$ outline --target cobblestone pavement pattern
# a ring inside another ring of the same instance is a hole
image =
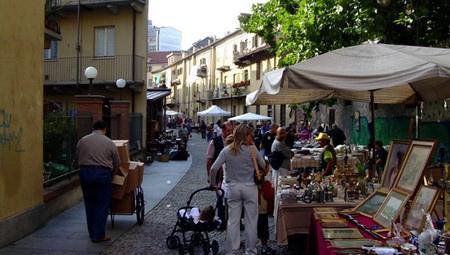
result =
[[[179,208],[186,205],[188,199],[191,193],[196,190],[207,186],[206,169],[205,171],[206,159],[205,155],[207,146],[205,140],[201,140],[200,136],[194,134],[192,139],[189,143],[189,151],[192,157],[192,163],[191,167],[186,174],[158,205],[146,215],[145,222],[142,226],[136,226],[119,238],[108,247],[100,253],[104,255],[134,254],[132,255],[151,254],[178,254],[178,250],[169,250],[166,246],[166,239],[170,234],[176,222],[176,213]],[[201,208],[206,206],[215,204],[215,195],[213,192],[205,191],[196,194],[191,205]],[[225,232],[210,232],[210,238],[218,241],[222,251]],[[273,232],[273,224],[270,224],[272,234]],[[280,249],[277,254],[283,253]]]

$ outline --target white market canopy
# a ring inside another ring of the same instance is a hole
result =
[[[226,116],[231,116],[231,113],[223,110],[223,109],[215,105],[212,105],[211,107],[203,111],[197,112],[197,115],[200,116],[219,116],[217,117]]]
[[[440,100],[450,97],[450,49],[396,45],[382,44],[363,44],[334,50],[296,64],[269,72],[264,75],[262,83],[259,89],[247,95],[246,104],[281,104],[300,103],[335,97],[342,98],[347,100],[369,102],[371,97],[369,91],[373,91],[374,103],[394,104],[421,100],[425,101]]]
[[[166,115],[171,116],[181,115],[179,114],[181,113],[172,110],[166,110]]]
[[[255,114],[253,113],[246,113],[244,114],[230,118],[227,120],[236,121],[250,121],[267,120],[272,120],[272,118],[267,116]]]

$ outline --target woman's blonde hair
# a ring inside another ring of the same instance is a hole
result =
[[[230,148],[234,155],[235,155],[239,154],[241,145],[246,145],[247,143],[247,139],[248,135],[252,133],[253,131],[252,129],[248,127],[244,124],[240,124],[233,132],[233,141],[230,146]]]

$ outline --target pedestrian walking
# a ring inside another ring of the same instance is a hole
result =
[[[211,180],[210,176],[211,167],[224,147],[226,138],[231,135],[233,131],[232,126],[230,122],[224,122],[221,127],[220,135],[215,135],[211,141],[208,146],[207,153],[207,160],[206,165],[208,180],[209,181]],[[223,224],[220,229],[224,229],[226,225],[225,212],[225,205],[223,200],[221,196],[217,196],[217,208],[218,216],[222,221]],[[220,188],[223,181],[223,170],[221,166],[220,166],[215,178],[214,181],[210,182],[211,184],[216,186]]]
[[[257,238],[258,196],[258,188],[254,181],[255,173],[255,169],[252,156],[252,150],[257,162],[261,169],[265,169],[265,162],[262,156],[258,153],[256,153],[257,149],[254,145],[248,145],[246,144],[252,137],[253,130],[249,128],[245,125],[241,124],[236,129],[233,134],[234,139],[232,143],[221,151],[211,168],[210,182],[212,186],[217,187],[215,184],[216,176],[221,166],[225,163],[227,170],[228,194],[228,216],[226,248],[227,254],[239,252],[240,246],[240,221],[242,210],[244,210],[244,215],[246,242],[246,254],[257,254],[256,246]]]
[[[277,130],[277,135],[275,140],[272,145],[271,149],[272,153],[276,152],[280,152],[283,156],[283,160],[280,168],[276,171],[274,169],[273,176],[273,182],[274,184],[278,180],[278,176],[286,176],[289,174],[290,168],[290,160],[293,156],[293,152],[291,150],[285,143],[286,138],[287,134],[285,128],[279,127]]]
[[[78,164],[80,168],[80,181],[83,194],[86,213],[89,236],[93,242],[101,242],[111,240],[105,234],[105,230],[107,218],[110,207],[112,188],[112,171],[119,166],[119,156],[115,144],[105,135],[106,131],[106,123],[103,121],[96,121],[93,127],[94,131],[90,134],[85,136],[78,142],[76,151]]]
[[[206,132],[207,126],[204,120],[202,120],[200,126],[200,130],[202,138],[202,139],[206,139]]]
[[[260,145],[263,155],[268,157],[271,153],[272,144],[274,141],[275,137],[277,133],[277,130],[279,126],[276,124],[272,124],[270,130],[264,133],[261,140],[261,145]]]

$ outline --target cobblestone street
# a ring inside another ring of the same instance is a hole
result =
[[[128,232],[124,234],[102,252],[101,254],[108,254],[112,255],[125,254],[178,254],[178,250],[169,250],[166,246],[166,239],[170,234],[176,222],[176,212],[180,207],[185,206],[190,194],[197,189],[202,188],[207,186],[206,170],[205,171],[206,160],[205,155],[207,143],[195,133],[189,145],[189,151],[192,157],[192,165],[186,174],[158,205],[146,215],[145,223],[141,226],[135,226]],[[208,205],[214,205],[215,201],[215,196],[213,192],[204,191],[196,194],[191,205],[202,208]],[[225,233],[211,232],[210,238],[219,242],[222,251]],[[271,219],[270,230],[273,239],[273,222]],[[278,249],[277,254],[283,253]],[[271,247],[275,246],[272,240]]]
[[[192,159],[192,165],[186,174],[158,205],[146,215],[145,223],[141,226],[135,226],[128,232],[124,234],[100,254],[178,254],[177,250],[169,250],[166,246],[166,239],[170,234],[176,222],[176,212],[178,208],[185,206],[191,193],[197,189],[202,188],[207,186],[206,170],[205,169],[206,161],[205,154],[207,146],[206,141],[201,139],[197,134],[193,134],[193,138],[190,142],[189,149]],[[209,205],[214,205],[215,201],[215,196],[213,192],[206,191],[198,193],[191,204],[200,208]],[[212,234],[212,238],[218,240],[221,244],[223,241],[223,234]]]

